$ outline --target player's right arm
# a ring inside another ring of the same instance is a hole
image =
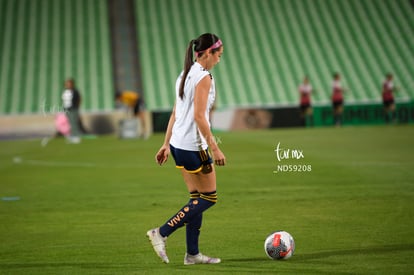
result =
[[[172,129],[175,122],[175,104],[169,120],[163,144],[157,153],[155,157],[157,163],[160,165],[164,164],[168,159],[168,157],[170,153],[170,149],[169,145],[172,134]]]

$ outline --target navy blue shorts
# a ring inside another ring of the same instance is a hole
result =
[[[334,101],[333,104],[333,108],[335,109],[339,107],[343,106],[343,101],[342,100],[340,101]]]
[[[202,170],[204,165],[211,164],[213,161],[209,154],[208,149],[200,151],[189,151],[176,148],[170,145],[170,150],[176,164],[176,167],[181,169],[183,168],[187,171],[191,173],[197,173]]]
[[[384,107],[388,107],[394,104],[394,100],[392,99],[390,100],[383,101],[383,103]]]

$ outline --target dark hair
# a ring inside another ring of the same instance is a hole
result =
[[[75,86],[75,82],[74,78],[68,78],[64,81],[64,85],[66,88],[67,83],[70,83],[73,89]]]
[[[197,57],[201,57],[207,49],[208,49],[218,41],[220,37],[210,33],[206,33],[201,35],[197,38],[190,41],[187,48],[184,63],[184,70],[179,89],[179,95],[182,100],[184,96],[184,87],[185,81],[190,69],[194,62],[193,54],[193,50],[198,54]],[[217,51],[222,47],[217,47],[219,48],[212,49],[212,53]]]

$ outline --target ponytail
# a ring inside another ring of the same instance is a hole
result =
[[[211,49],[212,54],[213,53],[219,50],[222,46],[222,41],[215,35],[210,33],[206,33],[201,35],[196,39],[191,40],[187,48],[184,63],[184,69],[179,88],[179,96],[183,101],[184,95],[184,88],[186,79],[191,68],[194,62],[193,55],[193,47],[197,58],[201,58],[206,50]]]
[[[193,45],[196,44],[196,40],[191,40],[187,48],[184,63],[184,70],[180,84],[179,89],[179,96],[182,100],[184,96],[184,89],[185,81],[193,63]]]

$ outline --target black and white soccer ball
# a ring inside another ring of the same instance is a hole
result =
[[[289,232],[283,231],[276,231],[267,237],[264,243],[264,247],[266,255],[271,259],[275,260],[286,259],[290,258],[294,254],[295,248],[295,243],[293,238]]]

